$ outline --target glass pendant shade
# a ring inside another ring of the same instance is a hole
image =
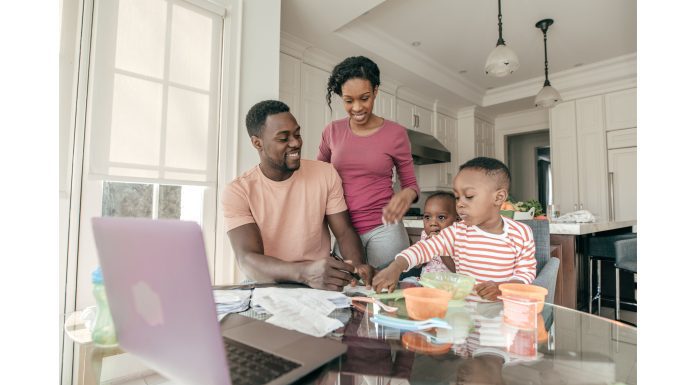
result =
[[[560,95],[558,91],[549,84],[543,87],[540,91],[535,98],[534,102],[535,106],[545,108],[552,107],[558,102],[562,100]]]
[[[497,77],[502,77],[510,74],[519,68],[519,60],[514,51],[504,44],[499,44],[489,55],[486,61],[485,70],[486,75]]]

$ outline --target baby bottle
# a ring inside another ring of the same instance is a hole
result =
[[[118,346],[115,329],[111,316],[103,281],[102,269],[99,267],[92,273],[93,293],[96,301],[97,311],[92,334],[92,339],[95,346],[106,348]]]

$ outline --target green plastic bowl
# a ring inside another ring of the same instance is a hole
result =
[[[475,284],[475,279],[469,276],[447,272],[428,272],[421,275],[420,283],[422,286],[432,288],[444,290],[450,292],[453,300],[463,300],[470,294]]]

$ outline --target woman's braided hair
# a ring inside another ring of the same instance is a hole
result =
[[[331,110],[331,100],[332,92],[342,97],[342,87],[345,82],[354,78],[358,78],[368,80],[371,84],[373,89],[380,85],[380,72],[377,64],[368,58],[363,56],[356,56],[347,58],[335,66],[328,80],[326,100],[329,107]]]

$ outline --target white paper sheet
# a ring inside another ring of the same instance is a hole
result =
[[[322,337],[334,330],[343,326],[341,322],[328,316],[336,309],[350,307],[350,299],[341,293],[320,290],[299,288],[288,289],[284,288],[259,288],[254,290],[251,303],[255,310],[260,309],[273,315],[266,321],[275,325],[314,336]]]

